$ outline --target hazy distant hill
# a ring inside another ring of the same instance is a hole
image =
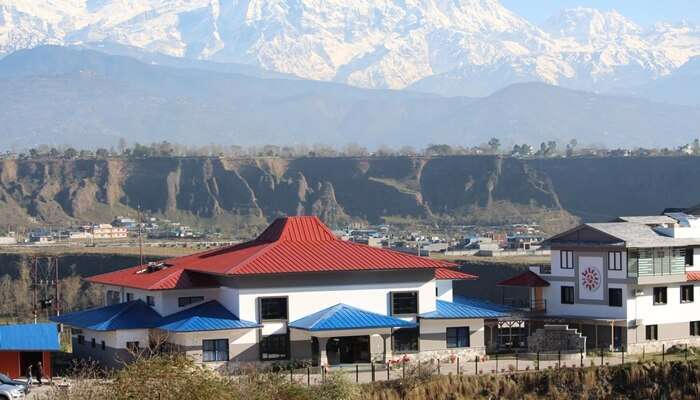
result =
[[[696,106],[700,106],[700,57],[695,57],[681,68],[668,76],[659,79],[637,88],[628,90],[627,93],[633,95],[654,100],[676,104],[680,104]]]
[[[361,89],[339,84],[291,79],[264,79],[238,74],[147,64],[128,57],[110,56],[91,50],[46,46],[14,53],[0,60],[0,146],[32,146],[43,143],[82,146],[113,146],[121,136],[132,142],[170,141],[185,144],[266,144],[323,143],[335,145],[357,142],[367,146],[386,144],[398,147],[404,145],[423,146],[430,143],[473,145],[485,142],[495,135],[504,143],[536,143],[554,139],[563,142],[575,138],[584,143],[600,143],[612,146],[672,146],[687,142],[699,134],[700,114],[697,108],[660,104],[627,98],[597,95],[539,84],[517,84],[485,98],[445,98],[433,95],[399,91]]]

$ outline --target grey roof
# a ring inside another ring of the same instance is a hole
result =
[[[700,245],[700,238],[674,238],[662,235],[653,230],[650,226],[641,223],[629,222],[610,222],[608,223],[589,223],[584,225],[592,228],[619,239],[625,242],[626,247],[631,248],[666,247]]]
[[[673,224],[677,222],[676,220],[666,215],[657,215],[653,216],[628,216],[618,217],[616,221],[627,222],[632,222],[642,224],[650,224],[654,225],[661,224]]]

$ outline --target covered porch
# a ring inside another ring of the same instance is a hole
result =
[[[385,315],[374,313],[343,304],[338,304],[288,324],[292,334],[297,342],[307,343],[313,364],[323,366],[343,364],[369,363],[378,361],[387,363],[392,357],[391,337],[394,329],[414,328],[418,326],[413,322]]]

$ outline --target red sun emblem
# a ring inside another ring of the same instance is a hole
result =
[[[600,284],[600,276],[599,272],[595,269],[590,267],[585,268],[582,273],[582,283],[584,287],[590,291],[596,290]]]

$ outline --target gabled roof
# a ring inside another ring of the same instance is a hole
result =
[[[158,324],[158,328],[171,332],[186,332],[209,331],[239,329],[245,329],[261,327],[261,325],[254,322],[240,320],[237,316],[221,305],[218,301],[213,300],[202,304],[165,317]]]
[[[290,323],[288,327],[302,330],[313,331],[342,330],[381,328],[400,328],[415,327],[416,324],[403,320],[389,316],[363,310],[343,304],[339,304],[320,311]]]
[[[437,300],[436,305],[436,310],[420,315],[420,318],[427,319],[467,319],[474,318],[478,319],[485,318],[499,318],[509,316],[509,308],[497,305],[483,300],[455,297],[452,302]]]
[[[510,278],[497,283],[498,286],[504,286],[527,287],[545,287],[550,286],[550,283],[542,278],[534,272],[528,270],[525,272]]]
[[[651,225],[635,222],[619,221],[621,222],[587,223],[549,238],[542,244],[549,245],[555,244],[564,245],[596,245],[600,244],[622,246],[629,248],[643,248],[700,245],[700,238],[675,238],[663,235],[655,230]]]
[[[138,273],[145,268],[140,266],[95,276],[88,278],[90,282],[145,289],[160,290],[179,288],[177,284],[184,281],[180,276],[186,271],[187,282],[192,281],[192,273],[208,274],[226,276],[255,275],[310,272],[415,269],[432,269],[457,266],[449,262],[422,257],[337,239],[327,227],[316,217],[287,217],[276,220],[256,239],[248,242],[223,248],[164,261],[167,268],[151,273]]]
[[[650,216],[624,216],[616,218],[615,222],[630,222],[643,224],[647,225],[670,224],[674,224],[678,221],[666,215],[652,215]]]
[[[59,337],[57,324],[53,323],[40,323],[36,324],[0,325],[0,351],[60,351]]]
[[[461,271],[448,268],[440,268],[435,270],[435,280],[474,280],[478,279],[478,276],[462,272]]]
[[[161,316],[155,311],[141,300],[136,300],[131,302],[119,303],[108,306],[64,314],[60,316],[52,317],[52,321],[75,327],[100,331],[109,331],[121,329],[137,329],[154,328],[161,322]]]

